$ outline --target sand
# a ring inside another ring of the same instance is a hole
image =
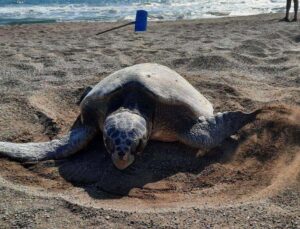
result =
[[[219,147],[211,150],[205,156],[201,151],[176,143],[150,142],[141,158],[129,172],[118,172],[104,156],[104,148],[100,136],[81,153],[65,160],[22,164],[0,157],[0,228],[7,228],[275,228],[300,228],[300,37],[300,24],[277,22],[283,15],[259,15],[257,16],[202,20],[150,23],[148,33],[134,34],[131,27],[95,37],[96,33],[116,25],[115,23],[69,23],[4,26],[0,28],[0,140],[17,142],[44,141],[61,136],[67,132],[80,112],[77,102],[86,87],[95,84],[109,74],[124,67],[143,62],[156,62],[174,69],[184,77],[214,104],[215,111],[236,110],[251,111],[261,107],[265,111],[253,122],[243,128]],[[87,172],[94,175],[88,178],[83,176]]]

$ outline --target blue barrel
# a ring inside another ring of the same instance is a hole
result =
[[[135,32],[143,32],[147,30],[147,20],[148,12],[144,10],[138,10],[136,14],[135,28]]]

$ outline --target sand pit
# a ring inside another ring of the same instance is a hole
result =
[[[90,206],[98,208],[107,207],[118,210],[147,212],[153,210],[162,211],[166,208],[194,207],[206,204],[212,206],[222,204],[230,204],[274,196],[287,187],[296,183],[300,173],[299,136],[300,125],[298,121],[300,117],[300,110],[296,108],[280,106],[272,106],[266,108],[254,123],[248,125],[237,135],[237,139],[228,139],[221,147],[211,150],[208,155],[202,156],[203,152],[178,144],[151,142],[144,154],[132,167],[124,171],[120,171],[114,168],[110,160],[105,157],[105,150],[102,144],[95,142],[85,151],[69,159],[57,161],[49,161],[37,163],[16,163],[1,159],[1,173],[3,178],[13,183],[32,187],[32,192],[43,196],[43,192],[50,192],[50,196],[60,196],[69,201],[77,204]]]
[[[110,26],[108,24],[94,23],[77,23],[0,27],[1,43],[0,95],[0,140],[17,142],[44,141],[63,135],[72,125],[78,114],[77,102],[85,87],[94,84],[110,73],[123,67],[142,62],[157,62],[166,65],[180,73],[211,101],[217,111],[240,109],[246,111],[263,108],[262,112],[255,121],[246,126],[220,146],[205,153],[177,143],[150,142],[141,158],[130,168],[122,172],[116,170],[105,156],[105,151],[100,135],[85,150],[68,159],[35,163],[18,163],[0,157],[0,228],[50,228],[150,228],[165,227],[169,228],[234,227],[286,227],[297,228],[300,224],[300,114],[299,67],[300,53],[297,36],[297,24],[281,24],[274,19],[281,16],[262,15],[242,18],[156,23],[150,26],[149,34],[130,35],[128,31],[109,34],[105,37],[90,37],[94,32]]]

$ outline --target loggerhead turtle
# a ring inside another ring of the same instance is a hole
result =
[[[65,158],[83,149],[100,130],[103,134],[103,138],[105,146],[112,159],[114,165],[121,170],[126,168],[133,163],[135,156],[141,154],[149,139],[168,142],[177,141],[181,142],[192,147],[205,149],[214,147],[248,123],[254,120],[258,112],[246,113],[239,111],[213,114],[213,108],[211,103],[188,82],[176,72],[162,65],[151,63],[144,63],[125,68],[110,75],[97,84],[82,100],[80,104],[81,111],[79,125],[75,128],[71,129],[67,135],[59,139],[41,143],[20,143],[0,142],[0,155],[6,156],[19,161],[34,161]]]

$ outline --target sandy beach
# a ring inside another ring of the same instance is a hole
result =
[[[214,105],[215,112],[230,110],[252,111],[259,108],[265,110],[255,121],[242,128],[237,134],[206,154],[202,152],[177,143],[150,142],[143,155],[136,164],[133,174],[118,171],[104,157],[104,147],[100,137],[79,154],[64,160],[33,163],[19,163],[0,157],[0,228],[300,228],[300,23],[289,23],[277,22],[284,15],[270,14],[243,17],[166,22],[150,22],[147,33],[134,33],[130,27],[98,36],[96,33],[120,24],[88,22],[0,26],[0,141],[25,142],[47,141],[64,135],[72,125],[79,113],[78,100],[86,87],[97,83],[112,72],[138,63],[153,62],[165,65],[181,74]],[[94,177],[82,178],[82,169],[94,171]]]

